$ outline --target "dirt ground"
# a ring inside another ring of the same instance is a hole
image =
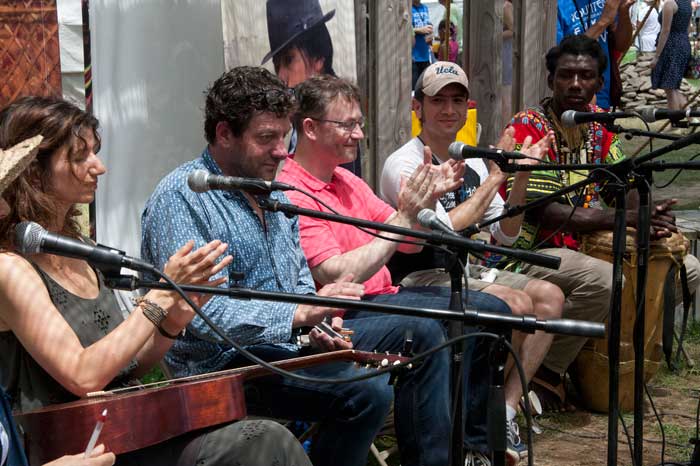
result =
[[[654,188],[653,199],[661,199],[676,198],[681,209],[686,210],[700,208],[700,171],[690,170],[684,170],[669,186],[661,188]],[[665,154],[655,161],[679,162],[691,160],[700,160],[700,158],[695,158],[700,151],[697,145],[692,145],[677,151]],[[621,140],[624,153],[629,156],[633,156],[641,147],[640,155],[646,154],[649,150],[649,145],[643,145],[647,138],[638,137],[628,140],[622,136]],[[665,172],[654,172],[654,184],[659,187],[667,183],[675,174],[677,170],[669,170]],[[622,126],[631,128],[644,129],[638,120],[631,118],[618,121]],[[663,128],[663,123],[651,123],[651,131],[667,132],[669,128]],[[653,148],[658,149],[670,142],[655,138]]]
[[[649,389],[663,425],[665,437],[664,460],[667,465],[688,463],[693,449],[688,440],[695,435],[696,412],[700,387],[700,322],[693,322],[685,348],[696,363],[696,367],[689,367],[684,363],[678,372],[671,373],[664,364],[649,384]],[[607,415],[591,413],[582,409],[574,413],[541,416],[537,420],[544,432],[534,436],[535,466],[589,466],[607,465]],[[654,200],[678,198],[678,207],[683,210],[700,208],[700,171],[685,171],[671,185],[662,189],[654,188]],[[662,430],[647,401],[644,424],[644,466],[658,466],[662,461]],[[619,424],[617,465],[632,466],[630,448],[623,427]],[[694,158],[700,151],[696,145],[664,156],[662,160],[673,161],[699,160]],[[640,144],[636,138],[630,141],[623,140],[623,150],[628,156],[632,156]],[[395,445],[394,437],[382,437],[375,443],[380,450]],[[655,174],[655,185],[660,186],[672,179],[674,173]],[[632,413],[624,413],[623,418],[632,437],[633,419]],[[633,119],[617,121],[622,126],[643,128]],[[387,463],[392,466],[399,465],[398,455],[394,454],[388,458]],[[661,131],[661,124],[653,124],[651,131]],[[656,140],[654,150],[668,143]],[[369,458],[368,466],[379,465],[373,458]],[[524,434],[525,423],[521,418],[521,430]],[[527,460],[521,460],[521,465],[527,465]]]
[[[664,460],[668,464],[689,462],[692,451],[688,439],[695,436],[696,413],[700,383],[700,341],[697,336],[697,323],[691,330],[691,340],[686,346],[688,353],[697,363],[693,369],[684,364],[682,368],[672,374],[664,365],[648,385],[654,403],[663,424],[666,438]],[[538,421],[545,431],[541,434],[534,436],[535,465],[542,466],[566,465],[575,466],[603,465],[607,463],[607,416],[580,411],[575,413],[543,416]],[[658,422],[647,400],[644,424],[644,465],[656,465],[662,462],[662,435]],[[631,465],[629,446],[621,424],[619,430],[618,465]],[[626,412],[623,417],[632,437],[633,415]]]
[[[649,384],[649,389],[664,427],[665,439],[664,461],[668,464],[689,462],[692,451],[688,438],[695,437],[696,412],[700,385],[700,325],[696,322],[690,330],[690,339],[685,345],[689,354],[697,363],[694,368],[686,365],[673,374],[664,365]],[[545,431],[534,437],[535,464],[539,466],[586,466],[607,464],[607,414],[596,414],[581,410],[574,413],[543,416],[537,420]],[[682,173],[671,185],[662,189],[654,189],[654,199],[677,198],[682,209],[694,209],[700,207],[700,171]],[[652,466],[662,463],[662,433],[657,420],[647,400],[644,427],[644,465]],[[618,465],[632,465],[629,443],[620,423],[618,446]],[[662,159],[677,161],[688,160],[699,152],[696,146],[668,155]],[[639,146],[639,138],[629,141],[622,141],[625,154],[632,155]],[[655,184],[659,186],[671,179],[672,173],[655,175]],[[633,417],[631,413],[624,413],[623,418],[632,437]],[[633,120],[623,120],[627,127],[635,126]],[[666,143],[656,140],[654,150]],[[656,132],[662,128],[652,127]],[[528,464],[523,460],[520,464]]]
[[[654,403],[663,425],[666,439],[664,457],[666,465],[687,464],[693,451],[688,439],[695,436],[696,411],[700,386],[700,322],[691,322],[685,347],[690,356],[696,363],[695,367],[689,367],[683,361],[679,370],[671,373],[664,364],[648,385]],[[574,413],[544,415],[535,418],[544,431],[534,436],[534,464],[538,466],[598,466],[607,464],[607,415],[593,413],[580,409]],[[658,422],[647,400],[644,423],[644,466],[660,465],[662,461],[662,435]],[[617,465],[632,466],[630,449],[622,425],[619,424]],[[393,437],[382,437],[375,443],[380,450],[395,444]],[[631,436],[633,436],[633,413],[624,413],[623,418]],[[386,460],[389,465],[399,465],[398,455],[394,454]],[[520,417],[521,432],[525,441],[525,421]],[[379,464],[371,457],[366,464],[373,466]],[[528,461],[522,460],[520,465],[526,465]]]

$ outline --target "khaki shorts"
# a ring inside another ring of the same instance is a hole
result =
[[[467,281],[467,286],[469,290],[476,291],[481,291],[493,283],[514,289],[522,290],[533,279],[525,275],[497,269],[492,269],[474,264],[469,264],[469,277]],[[439,286],[450,287],[450,275],[443,269],[439,268],[437,269],[430,269],[414,272],[406,276],[400,283],[401,286],[409,287],[422,286]],[[496,275],[495,280],[492,282],[481,280],[482,273],[487,273],[492,270]]]

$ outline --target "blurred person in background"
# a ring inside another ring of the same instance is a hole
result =
[[[687,100],[680,89],[683,78],[691,56],[691,47],[688,32],[692,11],[690,0],[666,0],[660,13],[661,29],[654,57],[650,64],[652,70],[651,77],[652,89],[664,89],[668,102],[668,108],[672,110],[680,110],[686,106]]]

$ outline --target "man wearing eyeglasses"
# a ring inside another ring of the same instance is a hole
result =
[[[295,88],[299,106],[292,120],[299,135],[296,153],[286,161],[278,179],[316,196],[312,198],[299,192],[287,191],[289,199],[300,207],[345,215],[407,228],[417,228],[417,213],[424,208],[434,208],[439,197],[461,186],[464,163],[450,160],[433,168],[427,151],[427,161],[405,177],[398,195],[396,210],[377,197],[363,180],[338,166],[354,159],[358,143],[364,136],[359,90],[347,80],[326,76],[309,79]],[[369,231],[342,224],[301,216],[299,220],[302,247],[317,285],[329,284],[349,273],[366,288],[363,300],[379,303],[440,309],[448,309],[450,289],[445,287],[394,287],[386,264],[395,252],[416,253],[422,250],[420,246],[388,240],[406,240],[401,236],[383,233],[378,237]],[[464,394],[467,405],[465,423],[470,428],[476,427],[485,432],[488,379],[488,341],[469,339],[464,360]],[[370,313],[358,311],[345,311],[344,324],[350,328],[372,326],[375,335],[393,335],[399,330],[386,325],[401,323],[403,318],[387,321]],[[496,298],[480,292],[468,293],[468,306],[483,310],[493,309]],[[415,404],[419,418],[425,419],[421,413],[427,413],[419,399],[412,401],[400,395],[398,409],[407,410],[407,404]],[[435,456],[434,440],[426,443],[426,437],[419,435],[419,445]],[[423,325],[434,325],[433,321],[425,319],[410,319]],[[410,426],[399,423],[397,432],[410,432]],[[365,338],[354,339],[355,345],[367,345]],[[467,446],[474,441],[470,436],[464,439]],[[436,382],[446,386],[448,378]],[[439,445],[446,446],[444,438]]]
[[[189,189],[187,179],[194,170],[202,169],[221,175],[273,180],[280,163],[287,157],[285,137],[290,130],[289,117],[295,101],[280,79],[261,67],[237,67],[223,74],[210,88],[206,97],[204,131],[208,144],[198,158],[175,169],[163,179],[149,199],[142,217],[142,257],[162,268],[176,245],[193,239],[197,245],[216,238],[227,243],[234,261],[217,275],[228,279],[223,287],[238,286],[259,290],[358,299],[365,289],[348,270],[317,290],[299,241],[299,220],[277,212],[262,211],[253,195],[240,191],[211,190],[198,194]],[[394,400],[402,465],[447,465],[447,441],[450,423],[449,390],[445,382],[449,377],[448,353],[443,349],[399,377],[394,387],[388,385],[388,375],[349,383],[312,383],[288,377],[264,377],[249,383],[245,400],[250,413],[271,417],[321,422],[309,456],[315,465],[364,466],[373,439],[382,426]],[[335,330],[341,330],[343,322],[335,308],[213,296],[202,309],[228,336],[267,361],[299,357],[301,350],[294,337],[298,330],[318,324],[329,317]],[[352,348],[396,353],[402,350],[407,329],[413,333],[413,349],[417,354],[445,341],[440,323],[430,320],[398,316],[372,314],[351,326],[354,333],[352,343],[312,329],[308,336],[321,351]],[[212,329],[197,317],[184,335],[179,337],[165,359],[176,376],[192,375],[251,364],[235,350],[222,342]],[[358,131],[359,114],[329,114],[316,117],[344,123],[314,122],[334,131],[325,134],[324,144],[342,160],[356,154],[346,134]],[[350,363],[339,362],[301,369],[300,374],[328,379],[349,378],[364,373]],[[507,305],[493,297],[484,301],[483,308],[507,313]],[[412,185],[427,189],[432,179],[426,171],[410,180]],[[431,193],[426,189],[410,197],[415,205]],[[271,199],[288,202],[283,192],[272,192]],[[234,284],[234,273],[244,276]]]

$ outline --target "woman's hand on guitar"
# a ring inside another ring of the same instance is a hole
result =
[[[105,448],[102,443],[94,448],[89,458],[85,458],[83,453],[72,455],[67,455],[44,465],[45,466],[109,466],[114,465],[116,458],[113,452],[105,453]]]
[[[227,277],[221,277],[211,281],[211,277],[220,272],[232,262],[233,257],[229,255],[223,256],[229,245],[218,240],[214,240],[194,251],[194,241],[190,241],[172,255],[164,267],[164,273],[174,281],[179,284],[218,286],[227,282]],[[167,328],[175,328],[182,329],[191,321],[195,314],[188,304],[174,292],[159,290],[154,290],[145,295],[150,299],[168,311]],[[201,308],[212,296],[196,293],[188,293],[189,297]]]

